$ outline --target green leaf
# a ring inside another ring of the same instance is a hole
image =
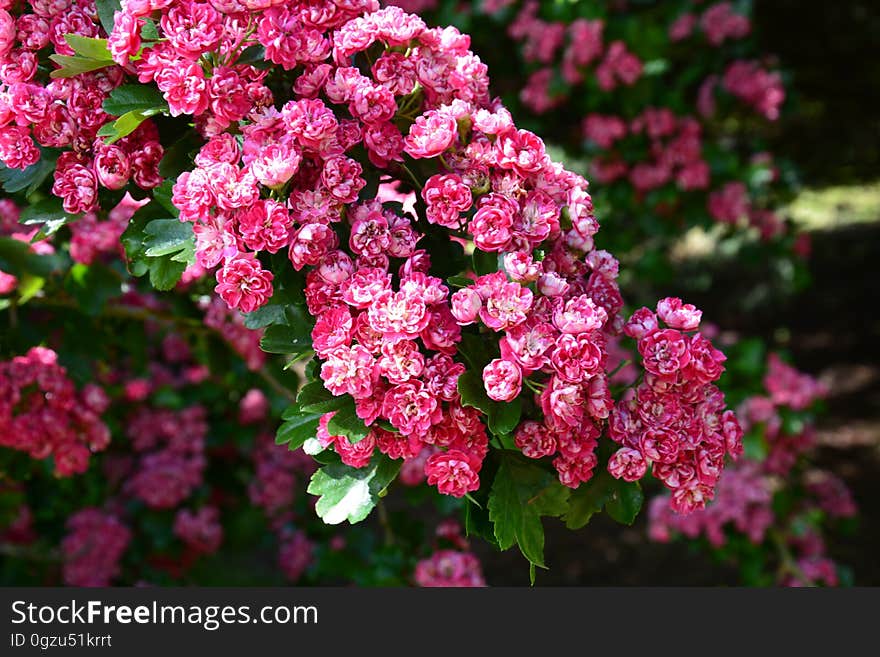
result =
[[[156,258],[151,262],[149,272],[150,274],[149,279],[152,286],[158,290],[165,291],[173,289],[180,279],[186,267],[184,263],[168,258]]]
[[[276,324],[268,326],[260,342],[260,347],[264,352],[279,354],[295,354],[311,348],[311,338],[310,331],[302,325],[296,327],[285,324]]]
[[[120,86],[113,90],[103,103],[102,108],[108,114],[119,117],[130,112],[141,112],[153,110],[160,111],[168,111],[168,106],[162,94],[157,88],[151,86],[130,84]]]
[[[489,350],[487,343],[480,335],[476,335],[469,332],[463,332],[461,340],[458,346],[459,352],[466,362],[471,370],[475,372],[481,373],[486,364],[491,360],[493,355]]]
[[[109,35],[113,31],[114,23],[114,18],[115,12],[121,10],[121,0],[96,0],[96,6],[99,19],[105,31]]]
[[[273,324],[285,323],[284,305],[270,303],[249,313],[245,313],[244,322],[246,328],[254,330],[266,327]]]
[[[83,57],[76,55],[72,56],[55,54],[48,58],[61,67],[49,73],[51,78],[67,78],[115,65],[113,61],[109,61]]]
[[[45,284],[45,279],[27,274],[20,279],[16,290],[18,294],[18,305],[24,305],[42,290]]]
[[[88,266],[78,262],[72,267],[65,283],[65,287],[77,301],[78,308],[90,316],[96,316],[100,314],[107,301],[122,294],[121,282],[119,276],[105,264],[97,263]]]
[[[0,270],[21,277],[27,274],[43,278],[61,269],[64,261],[62,256],[58,254],[39,255],[33,252],[29,244],[9,237],[0,237]]]
[[[471,278],[464,276],[453,276],[448,278],[446,282],[453,287],[462,288],[467,287],[473,284],[474,282]]]
[[[179,209],[175,207],[172,201],[173,193],[173,189],[174,181],[167,179],[160,185],[153,189],[153,198],[163,207],[170,212],[173,217],[179,217]]]
[[[104,137],[107,144],[111,144],[135,131],[143,121],[152,116],[161,112],[162,108],[154,108],[147,110],[136,110],[127,112],[123,114],[112,123],[108,123],[102,126],[97,133],[97,136]]]
[[[55,197],[51,197],[34,204],[28,205],[22,210],[19,221],[24,225],[44,224],[40,230],[31,241],[37,241],[53,234],[69,222],[77,220],[79,216],[66,213],[62,207],[61,200]]]
[[[481,376],[473,371],[469,370],[460,375],[457,384],[457,388],[461,398],[461,402],[463,406],[469,406],[479,410],[488,416],[491,412],[493,403],[486,393]]]
[[[163,157],[159,164],[159,174],[165,178],[175,179],[185,170],[191,168],[193,160],[191,156],[192,152],[198,149],[201,143],[198,133],[194,130],[187,130],[182,137],[172,144],[166,149]]]
[[[601,470],[591,480],[582,484],[572,492],[569,501],[569,507],[563,518],[568,528],[573,530],[583,528],[595,513],[600,512],[606,503],[611,498],[615,481],[606,470]]]
[[[499,262],[499,254],[492,252],[487,252],[477,249],[473,251],[472,259],[474,272],[479,276],[489,274],[498,271],[502,268]]]
[[[495,435],[500,436],[512,433],[518,424],[521,416],[521,400],[517,398],[509,402],[502,402],[492,401],[489,416],[488,426],[491,432]]]
[[[143,19],[143,25],[141,31],[141,35],[142,41],[158,41],[160,37],[158,30],[153,20],[147,17]]]
[[[194,239],[191,225],[167,218],[165,210],[156,203],[150,202],[135,213],[120,239],[125,249],[130,273],[135,276],[142,276],[149,272],[151,284],[158,290],[171,290],[177,283],[186,267],[194,260]]]
[[[319,496],[315,509],[318,515],[327,524],[334,525],[339,524],[346,520],[353,524],[364,520],[375,506],[381,493],[396,476],[401,465],[401,461],[395,461],[382,454],[376,454],[366,467],[358,469],[339,463],[325,466],[314,473],[307,489],[308,493]]]
[[[77,55],[82,57],[107,62],[109,65],[113,63],[112,56],[109,50],[107,39],[103,39],[87,37],[72,33],[64,34],[64,38]]]
[[[261,45],[251,45],[243,50],[237,59],[236,64],[258,65],[263,64],[266,60],[264,47]]]
[[[55,166],[56,156],[47,157],[47,153],[44,149],[41,160],[24,169],[15,169],[7,167],[0,162],[0,183],[5,191],[13,194],[27,189],[26,195],[32,194],[54,170]]]
[[[285,422],[282,423],[277,432],[275,441],[277,445],[287,444],[289,450],[293,451],[299,448],[307,439],[315,437],[317,431],[318,423],[322,414],[297,412],[296,414],[288,415]]]
[[[328,423],[327,427],[329,435],[344,436],[353,444],[357,443],[368,435],[369,431],[362,420],[356,415],[356,407],[352,398],[346,395],[341,398],[345,401],[336,411]]]
[[[144,245],[145,249],[145,255],[152,257],[171,255],[176,256],[171,259],[186,264],[194,263],[195,242],[192,224],[174,219],[157,219],[146,224]]]
[[[605,505],[605,509],[609,516],[617,522],[623,524],[632,525],[640,510],[643,502],[643,494],[638,482],[627,482],[618,479],[612,495]]]
[[[302,410],[307,412],[324,413],[336,410],[342,407],[346,402],[346,395],[339,396],[335,396],[326,389],[321,381],[312,381],[301,388],[297,397],[297,403]]]
[[[558,516],[567,512],[570,490],[562,485],[551,473],[535,464],[529,463],[516,456],[505,455],[493,482],[488,503],[489,517],[494,526],[495,536],[501,549],[505,550],[516,544],[530,563],[544,568],[544,531],[540,516]]]

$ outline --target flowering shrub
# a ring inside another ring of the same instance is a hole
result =
[[[750,253],[796,265],[809,247],[806,235],[798,235],[776,208],[790,197],[797,177],[791,165],[768,152],[765,136],[787,106],[783,75],[772,57],[761,52],[754,37],[750,2],[694,0],[675,2],[547,2],[507,0],[476,2],[390,0],[394,4],[427,15],[439,14],[471,32],[477,50],[500,55],[493,64],[493,82],[503,91],[506,104],[528,117],[526,125],[566,152],[567,159],[584,169],[595,186],[593,197],[605,227],[605,243],[634,273],[661,281],[670,276],[668,251],[689,227],[707,229],[746,259]],[[498,46],[502,33],[509,40]]]
[[[650,536],[652,540],[666,542],[679,535],[692,539],[700,538],[722,557],[739,564],[744,582],[758,585],[779,584],[791,586],[818,585],[835,586],[850,579],[847,569],[834,563],[826,554],[824,533],[840,525],[841,519],[854,517],[857,510],[847,486],[832,473],[820,469],[811,463],[815,444],[812,410],[827,391],[822,384],[785,363],[775,353],[768,356],[763,393],[748,396],[737,411],[746,432],[744,440],[745,457],[726,471],[716,491],[715,499],[704,509],[685,517],[671,514],[664,496],[655,497],[650,504]]]
[[[18,280],[40,292],[27,299],[21,287],[3,299],[0,381],[3,403],[0,460],[0,550],[4,555],[0,578],[6,584],[58,584],[104,586],[111,584],[230,584],[229,572],[239,571],[240,584],[324,583],[357,581],[363,584],[410,583],[425,536],[418,525],[406,534],[407,548],[378,545],[372,530],[343,534],[315,519],[305,488],[315,467],[309,456],[277,446],[272,438],[278,417],[296,380],[258,350],[259,334],[230,319],[224,303],[220,313],[185,286],[174,293],[154,294],[127,276],[115,250],[99,255],[87,266],[73,262],[77,235],[53,234],[53,253],[31,254],[22,262],[11,259]],[[257,336],[244,350],[232,326]],[[393,522],[399,545],[404,540],[402,523]],[[85,293],[92,296],[92,305],[80,301]]]
[[[101,0],[95,5],[75,3],[62,16],[38,1],[0,15],[3,25],[23,24],[1,45],[4,188],[29,200],[20,222],[41,227],[38,238],[69,230],[71,256],[82,265],[123,245],[128,271],[162,290],[202,286],[201,277],[214,276],[214,300],[201,301],[208,325],[219,330],[254,370],[262,364],[248,331],[262,331],[261,350],[285,356],[286,367],[305,360],[306,382],[285,414],[275,442],[312,454],[322,466],[310,479],[317,513],[327,524],[362,521],[402,470],[411,482],[423,477],[443,495],[466,499],[467,528],[505,549],[517,544],[533,565],[543,566],[542,516],[563,516],[574,528],[603,507],[620,521],[631,522],[642,503],[638,480],[650,469],[675,491],[672,507],[686,514],[711,499],[726,456],[739,453],[739,429],[714,385],[725,357],[697,332],[700,312],[672,297],[657,304],[658,319],[645,309],[626,322],[614,256],[593,246],[599,229],[586,181],[553,161],[537,134],[517,127],[508,111],[489,95],[487,69],[456,28],[428,28],[420,18],[369,0],[344,4]],[[130,425],[134,472],[125,474],[124,493],[157,510],[176,508],[198,488],[205,474],[205,418],[197,406],[175,408],[172,416],[147,408]],[[607,343],[623,330],[639,342],[644,381],[624,392],[609,385]],[[212,505],[176,514],[173,532],[199,554],[219,540]],[[0,267],[16,280],[34,258],[33,245],[7,238]],[[287,572],[300,572],[307,544],[300,535],[281,530]],[[135,381],[127,393],[133,400],[149,398],[148,382]],[[675,417],[650,416],[667,402],[677,409]],[[71,278],[85,280],[93,270],[73,268]],[[48,55],[49,67],[26,65]],[[278,493],[262,490],[273,505]]]

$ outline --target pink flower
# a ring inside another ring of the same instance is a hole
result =
[[[482,300],[480,296],[473,288],[467,287],[456,291],[451,297],[451,311],[457,322],[463,326],[474,323],[477,318],[482,305]]]
[[[323,223],[305,223],[293,234],[288,252],[288,256],[295,270],[300,271],[305,265],[317,265],[327,253],[338,246],[338,237],[331,227]]]
[[[78,214],[95,210],[98,204],[97,194],[98,190],[97,177],[91,168],[79,163],[62,164],[59,157],[59,163],[55,173],[55,180],[51,192],[62,199],[64,211],[70,214]]]
[[[540,171],[545,165],[547,158],[543,141],[535,134],[527,130],[510,129],[498,135],[495,145],[497,162],[498,166],[507,169],[512,169],[522,176],[527,177]]]
[[[115,190],[121,189],[127,184],[131,174],[131,163],[128,156],[122,149],[115,145],[100,144],[96,146],[95,151],[94,169],[99,183],[108,189]]]
[[[646,475],[647,467],[647,463],[641,453],[634,449],[624,447],[615,452],[608,461],[608,471],[613,477],[630,482],[637,481]]]
[[[187,65],[168,66],[162,69],[156,77],[156,82],[169,105],[171,116],[177,116],[183,114],[197,116],[206,110],[209,102],[208,89],[208,84],[201,66],[195,63]]]
[[[320,356],[324,356],[337,347],[351,345],[353,323],[352,316],[346,306],[336,306],[326,310],[319,315],[311,334],[314,351]]]
[[[361,177],[363,167],[356,161],[344,156],[335,156],[325,161],[321,177],[321,181],[333,197],[343,203],[351,203],[355,201],[361,189],[366,185],[366,181]]]
[[[461,213],[467,211],[472,206],[472,194],[470,188],[462,181],[461,177],[455,174],[436,174],[427,180],[422,190],[421,194],[427,205],[426,217],[429,222],[453,229],[459,228],[461,223]]]
[[[273,291],[272,284],[273,274],[269,271],[263,269],[254,254],[240,254],[226,262],[216,275],[217,283],[215,290],[227,304],[229,308],[239,308],[242,312],[249,313],[264,305],[272,295]]]
[[[548,426],[563,430],[569,427],[577,427],[582,424],[585,411],[585,397],[582,385],[566,383],[555,376],[552,376],[540,398],[541,406]]]
[[[556,440],[553,434],[549,431],[542,424],[532,421],[522,422],[517,428],[514,437],[515,444],[523,453],[526,457],[537,459],[552,455],[556,452]]]
[[[356,344],[350,347],[346,346],[336,347],[327,352],[325,361],[321,367],[320,375],[326,388],[336,396],[347,394],[351,395],[355,400],[367,398],[373,394],[374,385],[378,375],[375,359],[371,353],[361,345]]]
[[[423,372],[425,365],[425,360],[416,342],[412,340],[402,340],[395,342],[386,342],[382,344],[382,355],[378,362],[380,372],[389,382],[397,384],[419,377]]]
[[[504,358],[516,361],[527,373],[542,368],[547,362],[548,351],[552,348],[558,337],[558,333],[551,324],[532,317],[522,323],[507,329],[506,334],[500,341],[501,353]]]
[[[495,401],[511,401],[520,394],[522,383],[522,370],[515,362],[495,358],[485,366],[482,374],[484,386],[488,396]]]
[[[351,443],[348,438],[343,436],[337,437],[334,447],[343,463],[354,468],[361,468],[365,467],[370,463],[375,447],[375,438],[372,433],[355,443]]]
[[[114,15],[114,26],[108,40],[108,48],[114,61],[121,66],[127,65],[131,56],[135,55],[140,51],[141,45],[141,24],[133,14],[127,11],[116,11]]]
[[[627,126],[625,122],[618,117],[612,116],[605,116],[597,114],[590,114],[584,119],[583,126],[583,131],[585,136],[601,148],[608,149],[612,147],[615,141],[616,141],[627,135]]]
[[[660,319],[666,323],[670,328],[678,329],[688,331],[696,330],[699,326],[702,313],[691,304],[683,304],[680,298],[668,297],[658,301],[657,308],[657,313]]]
[[[591,335],[582,333],[577,336],[565,334],[558,339],[555,347],[550,355],[549,362],[560,379],[567,382],[574,383],[585,382],[593,376],[603,371],[605,359],[604,354],[604,344],[600,334]]]
[[[668,33],[670,40],[674,42],[683,40],[691,35],[697,22],[697,18],[694,14],[688,13],[684,13],[677,17],[669,28]]]
[[[486,294],[484,303],[479,312],[480,319],[485,325],[494,330],[505,330],[522,323],[526,319],[533,302],[533,293],[527,288],[515,283],[507,283],[498,281],[486,286],[485,290],[480,290],[481,298],[484,291]],[[484,280],[488,277],[483,277],[479,280]]]
[[[191,54],[195,58],[203,53],[212,51],[218,44],[223,33],[223,27],[220,13],[211,4],[203,2],[183,2],[172,6],[162,14],[160,24],[164,35],[176,50]]]
[[[391,238],[387,219],[380,211],[370,211],[360,215],[353,221],[349,241],[349,247],[353,253],[359,255],[378,256],[387,252],[391,243]]]
[[[190,549],[203,554],[212,554],[218,550],[223,538],[223,530],[220,523],[219,512],[216,507],[206,506],[195,512],[184,509],[179,510],[175,516],[173,528],[174,532]]]
[[[40,160],[40,152],[34,144],[29,131],[26,127],[11,125],[0,128],[0,159],[7,167],[15,169],[25,169]]]
[[[427,459],[425,466],[425,472],[428,484],[436,486],[441,494],[450,495],[456,497],[461,497],[470,492],[477,490],[480,484],[478,475],[473,469],[467,455],[458,450],[450,450],[446,452],[437,453]]]
[[[409,133],[404,140],[404,149],[406,153],[417,159],[431,158],[439,155],[452,145],[457,135],[457,124],[455,119],[452,115],[435,110],[430,110],[416,118],[415,122],[411,125]]]
[[[427,327],[431,317],[424,302],[416,294],[402,290],[396,293],[385,289],[374,298],[368,310],[368,318],[371,328],[385,335],[387,340],[404,339],[412,339],[416,337]]]
[[[282,204],[273,200],[261,200],[237,215],[238,228],[244,243],[247,247],[256,251],[266,250],[271,253],[275,253],[288,246],[290,241],[291,217]]]
[[[416,565],[413,576],[416,585],[422,587],[482,587],[486,585],[479,562],[474,554],[467,552],[460,552],[452,550],[439,550],[426,559],[420,560]]]
[[[602,327],[607,319],[607,314],[604,308],[599,306],[587,295],[581,295],[567,301],[564,305],[560,304],[553,313],[553,323],[561,332],[575,335],[596,330]]]
[[[689,348],[690,358],[685,372],[689,378],[704,384],[717,380],[724,370],[723,364],[726,359],[725,355],[714,347],[708,339],[700,333],[693,335]]]
[[[382,405],[382,415],[388,419],[390,423],[404,435],[422,435],[426,433],[432,424],[436,423],[441,418],[441,410],[437,398],[431,394],[420,380],[412,380],[391,387],[386,393]]]
[[[639,341],[638,346],[646,370],[661,377],[667,377],[674,376],[690,362],[691,355],[688,339],[677,330],[666,329],[654,332]]]
[[[481,250],[489,252],[504,251],[510,243],[512,235],[511,231],[515,215],[519,212],[519,208],[515,202],[501,194],[490,193],[480,198],[473,218],[469,224],[468,229],[473,236],[475,246]]]
[[[283,186],[298,170],[301,160],[301,155],[292,144],[285,142],[266,145],[250,163],[250,169],[257,181],[266,187],[275,188]]]

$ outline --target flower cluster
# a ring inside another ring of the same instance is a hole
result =
[[[437,546],[429,557],[421,560],[416,564],[413,575],[413,579],[416,585],[422,587],[485,587],[486,585],[479,560],[469,549],[468,541],[462,536],[460,525],[453,521],[445,521],[436,527]]]
[[[595,451],[613,405],[606,375],[607,341],[623,324],[615,258],[593,247],[598,226],[585,180],[551,161],[539,136],[516,127],[509,112],[488,94],[487,68],[469,48],[469,39],[453,28],[431,29],[418,17],[368,0],[321,13],[306,2],[230,14],[202,2],[125,3],[108,42],[114,61],[144,84],[156,83],[173,115],[192,116],[204,140],[192,167],[176,177],[171,199],[182,221],[193,225],[196,266],[216,274],[215,292],[229,307],[249,314],[267,305],[287,267],[304,274],[305,305],[314,322],[311,338],[323,384],[334,396],[349,396],[369,434],[358,443],[331,432],[334,411],[323,415],[316,435],[322,447],[332,447],[347,466],[365,467],[375,452],[423,464],[424,477],[442,493],[460,497],[481,487],[479,474],[489,449],[486,412],[476,400],[460,396],[460,378],[468,371],[480,378],[487,403],[513,403],[530,409],[512,432],[517,446],[530,458],[550,457],[561,483],[573,488],[590,479],[599,461]],[[454,285],[435,274],[434,249],[419,246],[450,240],[498,260],[486,271]],[[642,67],[621,42],[615,42],[593,54],[608,85],[634,83]],[[251,45],[259,45],[275,69],[296,70],[292,99],[274,97],[271,70],[238,61]],[[668,147],[670,166],[700,168],[679,151],[695,151],[693,130],[684,125]],[[648,114],[629,129],[667,138],[666,115]],[[402,192],[367,193],[378,172],[405,185]],[[237,326],[212,302],[206,322],[228,334]],[[709,424],[724,405],[718,395],[698,408]],[[668,384],[689,389],[688,409],[697,409],[695,382],[685,378]],[[488,348],[473,359],[465,346],[480,335]],[[724,451],[703,460],[717,478]],[[710,346],[696,344],[694,360],[717,357]],[[553,55],[553,43],[535,46],[538,58]],[[142,37],[147,16],[158,38]],[[706,471],[698,477],[707,491],[715,481]],[[534,36],[534,24],[522,17],[519,28]],[[572,52],[573,66],[585,65],[583,53]],[[689,185],[699,174],[675,171]],[[704,448],[700,435],[693,437],[690,451]],[[595,36],[594,25],[576,27]]]
[[[98,385],[89,384],[78,391],[54,351],[41,347],[33,347],[26,354],[0,364],[0,446],[26,452],[34,459],[53,458],[55,475],[66,476],[84,472],[88,467],[90,454],[106,449],[110,441],[110,432],[101,417],[110,402],[106,394]]]
[[[646,373],[643,381],[615,405],[610,422],[610,436],[622,446],[610,459],[608,469],[614,477],[630,481],[642,478],[650,465],[653,475],[672,491],[669,501],[670,507],[678,513],[688,513],[704,507],[713,497],[727,455],[737,458],[742,452],[742,430],[733,412],[725,409],[724,396],[713,383],[722,375],[725,358],[698,329],[702,312],[676,298],[666,298],[657,303],[656,313],[646,308],[636,311],[624,327],[625,334],[635,339]]]
[[[37,255],[46,255],[56,252],[53,246],[48,240],[35,240],[39,229],[35,228],[27,230],[19,222],[21,210],[13,200],[3,197],[0,201],[0,237],[9,238],[27,244],[30,252]],[[13,273],[0,270],[0,296],[11,294],[18,288],[19,280]]]
[[[429,557],[417,563],[414,574],[414,582],[421,587],[486,587],[479,562],[473,553],[454,550],[438,550]]]
[[[674,181],[679,190],[684,191],[706,189],[710,182],[710,168],[704,158],[702,139],[702,125],[693,117],[677,117],[669,108],[648,108],[628,124],[621,117],[590,114],[583,121],[584,136],[606,152],[593,166],[594,177],[598,182],[609,183],[625,175],[638,193],[645,193]],[[647,158],[630,166],[613,147],[615,142],[628,136],[647,139]]]
[[[69,518],[66,524],[68,532],[61,544],[61,550],[64,558],[63,569],[64,583],[71,586],[92,587],[109,586],[112,580],[119,575],[119,563],[131,539],[131,532],[115,515],[91,507],[80,510]]]
[[[204,453],[206,434],[208,430],[204,408],[195,405],[178,412],[144,406],[128,422],[127,433],[139,458],[134,472],[128,480],[126,485],[131,494],[140,499],[151,508],[161,509],[174,507],[190,496],[191,492],[201,484],[206,461]]]
[[[300,477],[309,475],[314,468],[313,461],[300,451],[294,452],[278,448],[270,436],[263,435],[258,437],[252,456],[254,462],[255,474],[248,487],[249,499],[254,506],[261,508],[269,519],[273,527],[279,527],[290,519],[290,508],[293,502]]]
[[[314,544],[302,530],[286,529],[281,532],[281,543],[278,556],[278,563],[288,581],[295,582],[300,579],[313,560]]]
[[[51,53],[69,58],[74,55],[76,42],[70,36],[88,39],[106,37],[92,2],[76,0],[62,3],[30,2],[14,17],[7,8],[0,9],[0,97],[0,159],[9,168],[24,169],[41,160],[41,148],[65,149],[55,164],[53,193],[62,199],[65,212],[75,214],[97,210],[99,189],[120,190],[131,181],[141,189],[150,189],[162,183],[157,167],[164,153],[154,124],[149,120],[142,123],[130,134],[110,145],[98,137],[99,130],[113,119],[101,108],[104,102],[123,81],[125,72],[118,66],[99,66],[71,76],[58,64],[50,68],[40,64],[42,58]]]
[[[210,506],[204,506],[195,512],[185,509],[179,510],[175,516],[173,528],[175,534],[193,551],[204,554],[212,554],[218,550],[223,539],[223,531],[220,521],[218,508]]]
[[[519,100],[541,120],[549,138],[566,147],[578,142],[569,128],[580,115],[584,149],[591,177],[608,188],[599,198],[612,222],[619,215],[620,227],[629,230],[638,216],[641,231],[677,236],[683,218],[690,224],[704,225],[707,215],[723,222],[756,228],[764,241],[782,245],[787,256],[794,248],[781,217],[773,209],[784,195],[784,185],[773,164],[741,157],[754,150],[758,124],[779,118],[786,98],[781,75],[760,52],[751,36],[751,19],[742,4],[693,1],[642,6],[613,2],[547,7],[533,0],[483,3],[473,9],[472,23],[478,21],[480,13],[489,15],[493,30],[504,29],[517,46],[520,61],[510,68],[506,86],[519,90]],[[718,217],[716,197],[730,185],[743,192],[747,206],[730,220]],[[454,2],[431,3],[446,16]],[[523,67],[530,71],[526,84],[520,84]],[[646,211],[656,214],[658,221],[643,220]],[[733,114],[738,121],[726,121]]]
[[[777,354],[769,354],[764,382],[768,396],[750,396],[738,410],[750,442],[762,446],[765,454],[752,454],[728,469],[718,486],[715,498],[706,508],[685,517],[670,513],[668,501],[663,495],[652,499],[649,515],[651,540],[667,542],[677,533],[692,539],[703,536],[716,548],[726,547],[732,535],[744,535],[755,547],[769,542],[771,551],[783,555],[778,576],[780,584],[801,585],[820,582],[833,587],[839,581],[834,563],[825,556],[825,545],[815,519],[817,510],[830,518],[847,518],[856,514],[856,506],[846,485],[832,473],[809,467],[809,453],[813,444],[812,427],[805,417],[796,424],[803,424],[795,435],[786,429],[782,414],[805,410],[826,393],[824,385],[782,361]],[[780,498],[791,498],[790,502],[780,505],[773,502]]]

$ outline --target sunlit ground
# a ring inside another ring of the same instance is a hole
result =
[[[790,205],[783,209],[783,213],[789,216],[805,230],[827,229],[850,224],[880,221],[880,180],[868,184],[840,186],[817,189],[807,189],[800,193]]]

